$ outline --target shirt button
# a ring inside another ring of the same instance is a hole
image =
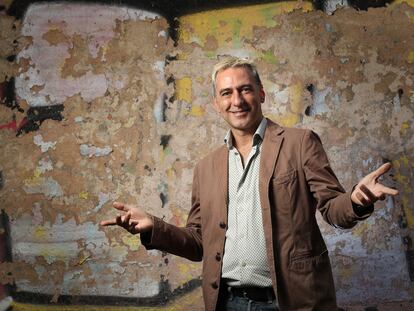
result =
[[[221,227],[219,228],[225,229],[226,227],[226,223],[222,221],[221,221],[219,225]]]
[[[211,285],[213,289],[217,289],[218,287],[218,285],[216,281],[211,284]]]
[[[245,261],[244,263],[243,261],[241,265],[243,266],[241,267],[243,267],[247,266],[246,265]]]
[[[217,253],[215,258],[218,262],[219,261],[221,260],[221,256],[220,253]]]

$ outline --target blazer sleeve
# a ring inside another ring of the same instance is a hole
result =
[[[199,185],[198,164],[194,171],[192,188],[191,205],[191,209],[188,216],[187,222],[185,227],[177,227],[166,222],[157,217],[153,216],[154,226],[152,232],[141,234],[141,241],[147,250],[156,249],[163,251],[195,261],[201,261],[203,256],[203,252],[201,228],[201,215],[200,206]]]
[[[358,206],[354,205],[351,200],[351,193],[345,191],[339,182],[332,169],[319,137],[317,134],[307,129],[302,137],[301,150],[301,159],[309,189],[316,203],[316,207],[321,213],[325,221],[336,227],[345,228],[350,228],[356,225],[358,221],[368,218],[374,210],[373,204],[365,209],[363,213],[356,213]]]

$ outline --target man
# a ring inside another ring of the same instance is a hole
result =
[[[265,93],[255,66],[246,60],[231,58],[216,64],[212,76],[214,92],[213,107],[228,124],[230,129],[226,136],[224,145],[208,155],[197,164],[194,171],[191,208],[185,228],[179,228],[146,213],[138,207],[115,202],[114,207],[122,212],[115,219],[103,221],[101,225],[120,225],[133,234],[141,233],[141,240],[147,249],[157,249],[198,261],[203,260],[203,294],[206,310],[308,310],[331,311],[337,309],[333,280],[327,250],[315,219],[315,212],[318,208],[325,220],[332,225],[343,228],[350,228],[373,212],[373,203],[387,195],[397,195],[397,191],[379,184],[377,179],[391,168],[389,163],[363,178],[351,193],[346,193],[333,173],[319,138],[316,134],[308,130],[283,128],[263,117],[261,105],[265,100]]]

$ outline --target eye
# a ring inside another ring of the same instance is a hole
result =
[[[252,90],[253,89],[249,86],[245,86],[240,90],[244,93],[250,93]]]
[[[222,91],[220,94],[222,97],[226,97],[230,96],[231,92],[227,90],[226,91]]]

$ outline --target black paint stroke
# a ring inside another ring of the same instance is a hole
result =
[[[59,296],[57,302],[52,304],[69,305],[77,304],[82,305],[97,305],[120,306],[157,306],[164,305],[191,292],[201,286],[201,278],[195,278],[185,283],[180,287],[172,291],[168,280],[162,275],[159,285],[160,290],[157,295],[150,297],[138,297],[134,298],[130,297],[106,296],[81,296],[63,295]],[[32,303],[50,305],[54,295],[22,291],[13,291],[11,294],[15,301],[23,303]]]
[[[27,111],[26,122],[18,129],[17,136],[24,132],[26,133],[38,130],[43,122],[49,119],[57,121],[62,121],[63,119],[62,113],[65,107],[62,104],[58,105],[42,107],[32,107]]]

